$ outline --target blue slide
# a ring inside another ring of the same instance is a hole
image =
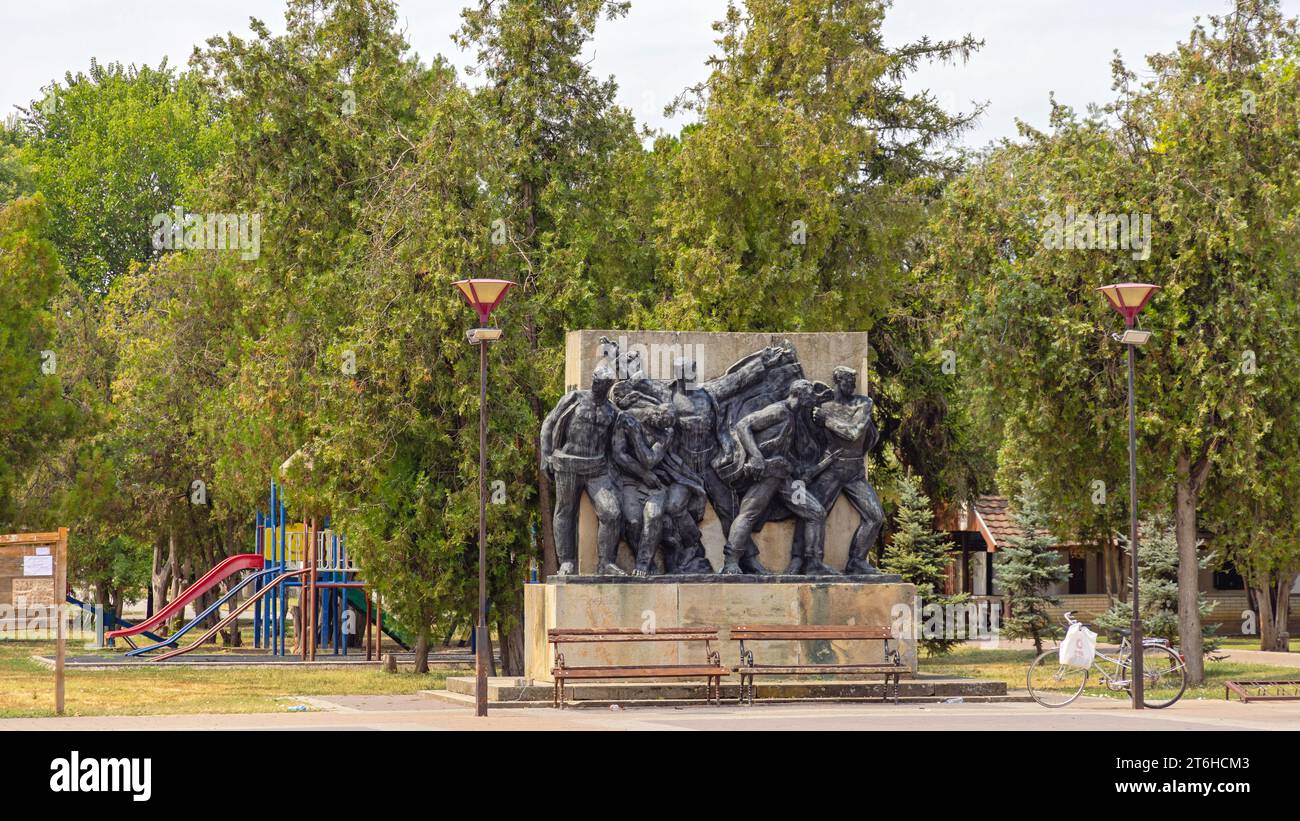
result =
[[[130,628],[135,626],[135,623],[120,618],[106,610],[104,612],[105,628]],[[75,598],[70,594],[66,596],[66,601],[83,609],[97,615],[97,607],[93,605],[89,605]],[[158,642],[165,641],[160,637],[147,631],[142,633],[152,640]]]
[[[256,572],[243,580],[192,620],[175,633],[163,640],[150,635],[157,643],[152,645],[143,646],[126,652],[126,656],[137,656],[155,650],[175,645],[182,636],[201,623],[214,613],[225,603],[237,595],[247,586],[259,578],[280,574],[282,569],[274,567]]]

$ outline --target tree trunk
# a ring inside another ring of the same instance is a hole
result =
[[[1257,604],[1256,608],[1261,650],[1277,652],[1289,652],[1289,631],[1290,591],[1295,582],[1296,573],[1282,573],[1270,574],[1262,584],[1252,584],[1252,591]]]
[[[550,482],[544,471],[538,468],[538,505],[541,523],[542,538],[541,543],[540,579],[543,583],[550,576],[554,575],[558,568],[558,561],[555,546],[552,507],[552,491]]]
[[[193,577],[192,572],[192,558],[189,552],[176,566],[179,570],[173,578],[172,592],[172,599],[177,598]],[[183,614],[184,608],[171,619],[170,631],[176,631],[183,623]],[[176,540],[173,526],[169,530],[169,549],[172,556],[176,556]]]
[[[427,674],[429,671],[430,642],[427,629],[419,633],[416,639],[413,650],[414,654],[414,672],[421,674]]]
[[[169,600],[169,591],[171,580],[175,570],[174,541],[171,550],[165,559],[163,555],[163,544],[161,539],[155,539],[153,552],[150,587],[152,595],[151,600],[152,607],[147,616],[152,616],[155,611],[165,608]]]
[[[1277,643],[1276,630],[1277,621],[1274,617],[1271,576],[1267,576],[1262,580],[1251,585],[1257,622],[1256,626],[1259,638],[1259,649],[1265,651],[1273,650]]]
[[[1188,684],[1194,686],[1204,682],[1204,661],[1202,627],[1199,609],[1199,564],[1197,552],[1197,499],[1200,485],[1208,471],[1208,462],[1203,461],[1193,468],[1189,454],[1182,453],[1178,455],[1175,509],[1175,529],[1179,555],[1178,576],[1178,598],[1179,634],[1182,653],[1185,659]]]
[[[501,675],[518,677],[524,675],[523,594],[521,589],[510,594],[508,601],[510,612],[507,618],[499,618],[496,623],[500,646],[501,666]],[[508,622],[512,626],[508,628],[504,625]]]
[[[1280,577],[1276,602],[1274,609],[1275,617],[1275,632],[1277,644],[1275,651],[1280,652],[1290,652],[1289,643],[1290,639],[1289,630],[1290,601],[1291,590],[1295,583],[1296,573],[1282,573]]]
[[[1108,533],[1101,546],[1101,563],[1103,587],[1103,591],[1112,605],[1115,601],[1116,595],[1115,576],[1113,572],[1111,556],[1112,548],[1112,537]]]

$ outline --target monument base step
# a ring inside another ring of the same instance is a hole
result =
[[[569,705],[604,706],[616,704],[628,706],[667,706],[706,703],[704,682],[640,681],[636,682],[582,682],[565,686]],[[884,685],[880,680],[834,679],[760,679],[755,680],[756,702],[799,702],[832,701],[881,703]],[[1005,682],[939,677],[922,677],[900,681],[899,701],[911,703],[937,703],[959,698],[965,702],[997,702],[1026,700],[1021,696],[1008,694]],[[527,683],[523,678],[495,677],[488,680],[488,701],[495,707],[547,707],[551,705],[553,692],[551,683]],[[474,704],[475,680],[472,676],[448,677],[444,691],[422,691],[427,695],[455,703]],[[721,688],[721,700],[734,702],[739,699],[739,681],[724,681]]]
[[[710,574],[664,574],[648,576],[585,575],[549,576],[545,582],[549,584],[764,584],[799,584],[840,583],[871,584],[896,584],[902,581],[901,575],[885,573],[850,575],[843,574],[822,576],[777,574],[763,575],[714,573]]]

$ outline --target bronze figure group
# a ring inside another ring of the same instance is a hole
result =
[[[607,339],[606,356],[594,371],[591,390],[571,391],[560,400],[541,426],[541,465],[555,486],[554,529],[560,576],[577,573],[577,518],[581,496],[586,493],[597,516],[598,575],[626,575],[617,564],[618,545],[625,539],[635,557],[634,575],[715,573],[705,553],[700,527],[707,503],[715,510],[726,538],[721,574],[768,574],[752,537],[768,520],[797,519],[786,575],[841,575],[825,563],[826,518],[842,492],[861,518],[850,544],[845,574],[868,575],[877,572],[867,559],[884,519],[881,504],[865,475],[864,457],[877,440],[870,397],[857,394],[857,373],[849,367],[835,367],[831,386],[806,379],[792,347],[768,347],[742,358],[714,380],[696,382],[696,363],[679,357],[670,380],[650,379],[635,354],[622,353]]]

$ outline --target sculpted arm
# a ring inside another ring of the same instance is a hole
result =
[[[784,411],[779,402],[745,416],[737,422],[736,431],[737,438],[747,454],[752,460],[761,465],[764,460],[760,449],[755,438],[755,432],[764,430],[782,421],[784,417]]]
[[[636,420],[626,415],[621,415],[614,426],[611,451],[613,460],[619,469],[626,475],[637,478],[649,485],[654,486],[658,484],[658,480],[647,465],[651,455],[641,440]]]
[[[852,441],[857,439],[863,435],[871,424],[871,416],[872,400],[866,398],[855,406],[853,413],[847,419],[836,416],[828,418],[823,414],[819,412],[818,417],[823,423],[825,427],[842,438]]]
[[[577,392],[572,392],[561,398],[561,399],[547,416],[542,424],[540,436],[540,455],[542,471],[549,473],[550,457],[558,445],[554,440],[556,428],[560,419],[568,408],[577,400],[578,396]]]

